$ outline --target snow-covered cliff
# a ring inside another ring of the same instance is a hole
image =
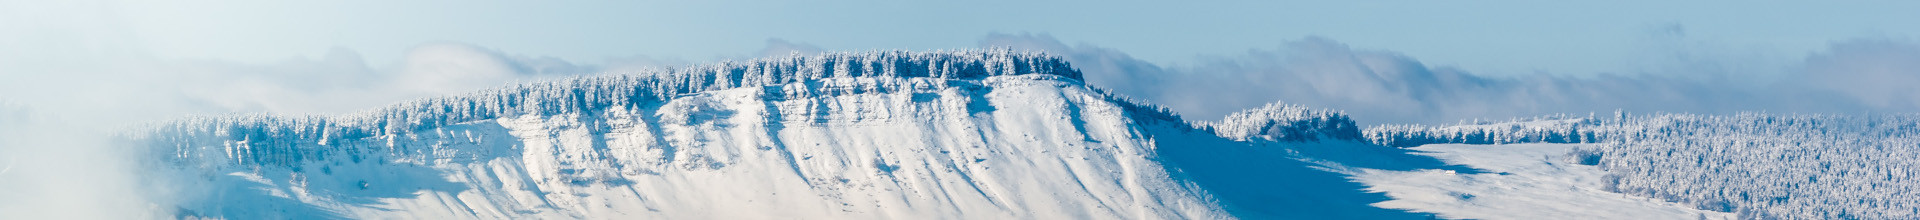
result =
[[[1423,215],[1368,206],[1387,199],[1327,168],[1330,160],[1399,170],[1438,163],[1405,156],[1384,160],[1353,153],[1398,150],[1365,144],[1345,116],[1291,106],[1250,113],[1210,126],[1197,126],[1164,109],[1083,85],[1078,72],[1055,56],[1001,50],[843,53],[722,63],[637,74],[596,76],[518,85],[463,95],[421,100],[349,115],[292,117],[265,115],[202,117],[164,123],[126,138],[150,151],[156,194],[175,199],[176,215],[239,218],[321,217],[516,218],[872,219],[927,218],[1000,219],[1416,218]]]

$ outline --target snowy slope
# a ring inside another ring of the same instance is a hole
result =
[[[1466,173],[1438,170],[1392,171],[1384,170],[1367,170],[1354,176],[1357,180],[1367,184],[1371,189],[1386,192],[1396,200],[1378,203],[1382,207],[1397,208],[1436,213],[1445,218],[1480,219],[1734,219],[1734,214],[1694,209],[1686,205],[1649,198],[1607,191],[1605,172],[1598,167],[1578,164],[1567,152],[1584,144],[1523,144],[1489,145],[1434,144],[1412,148],[1424,155],[1432,155],[1452,163],[1468,165],[1486,172]]]
[[[1409,219],[1438,218],[1533,219],[1892,218],[1912,216],[1910,163],[1889,157],[1915,158],[1913,117],[1852,118],[1817,116],[1615,115],[1612,119],[1559,115],[1523,120],[1442,126],[1394,125],[1360,129],[1344,113],[1277,103],[1228,115],[1219,121],[1189,121],[1163,108],[1112,94],[1083,83],[1080,72],[1055,56],[999,50],[978,51],[837,53],[765,59],[513,85],[461,95],[418,100],[352,114],[328,116],[241,115],[191,118],[157,124],[119,139],[144,156],[146,198],[161,198],[154,211],[171,216],[240,219],[420,218],[431,219]]]
[[[1152,149],[1119,109],[1082,91],[1064,91],[1061,81],[1008,77],[983,80],[981,84],[884,93],[768,100],[769,93],[833,91],[883,83],[932,84],[929,80],[876,79],[834,79],[808,85],[723,90],[691,95],[636,110],[616,109],[593,115],[530,116],[479,121],[421,131],[395,140],[394,147],[413,153],[360,162],[332,160],[304,162],[302,171],[259,171],[248,183],[286,192],[290,199],[349,217],[406,216],[429,218],[521,218],[525,217],[759,219],[800,216],[810,218],[1217,218],[1225,214],[1194,191],[1181,186],[1150,158]],[[225,201],[205,209],[233,208]],[[229,217],[271,213],[221,213]],[[1069,105],[1082,111],[1066,112]]]
[[[1557,116],[1501,123],[1485,123],[1450,126],[1382,126],[1366,130],[1371,141],[1384,145],[1407,146],[1442,143],[1498,144],[1503,143],[1593,143],[1576,148],[1542,153],[1541,157],[1566,158],[1570,169],[1598,169],[1600,174],[1582,174],[1598,181],[1584,187],[1680,204],[1696,209],[1733,213],[1737,218],[1830,219],[1910,219],[1920,216],[1920,186],[1912,183],[1920,181],[1920,161],[1920,128],[1920,115],[1902,114],[1858,116],[1830,115],[1785,115],[1750,113],[1731,115],[1662,114],[1636,115],[1617,113],[1611,118]],[[1434,147],[1438,149],[1459,149],[1455,147]]]
[[[352,115],[300,117],[234,116],[183,120],[130,136],[130,142],[152,147],[154,192],[171,200],[176,216],[236,218],[444,218],[895,219],[1181,219],[1268,218],[1419,218],[1427,215],[1371,206],[1388,198],[1365,190],[1333,167],[1363,166],[1394,170],[1438,167],[1439,161],[1361,142],[1351,122],[1338,114],[1266,114],[1263,119],[1195,126],[1162,109],[1115,97],[1081,83],[1078,73],[1054,57],[1003,51],[891,52],[796,57],[692,67],[649,74],[605,76],[523,85],[461,96],[424,100]],[[1215,131],[1232,128],[1259,130],[1318,129],[1323,125],[1346,128],[1336,131],[1303,131],[1263,139],[1225,138]],[[1298,133],[1324,138],[1300,139]]]

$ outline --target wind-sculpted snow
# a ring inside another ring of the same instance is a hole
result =
[[[1920,190],[1920,170],[1915,158],[1920,158],[1920,115],[1839,116],[1835,115],[1779,115],[1746,113],[1728,116],[1681,114],[1661,114],[1634,116],[1618,114],[1612,119],[1544,117],[1539,120],[1437,127],[1415,126],[1381,126],[1368,129],[1369,139],[1384,145],[1401,146],[1441,143],[1498,144],[1521,143],[1598,143],[1591,147],[1570,152],[1571,162],[1598,166],[1608,172],[1604,184],[1608,190],[1687,204],[1701,209],[1735,213],[1746,218],[1831,219],[1906,219],[1920,216]]]

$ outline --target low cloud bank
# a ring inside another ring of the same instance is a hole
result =
[[[466,92],[520,81],[595,72],[597,67],[577,65],[555,59],[514,56],[479,47],[452,43],[434,43],[416,47],[401,61],[390,67],[370,67],[353,51],[336,49],[317,59],[297,58],[275,63],[256,64],[215,61],[168,61],[136,56],[105,56],[83,53],[56,54],[26,59],[0,59],[0,219],[135,219],[162,218],[174,211],[166,192],[140,179],[139,149],[129,149],[111,142],[116,134],[144,123],[192,115],[246,113],[311,114],[345,113],[422,97]],[[31,57],[30,51],[0,51],[0,57]]]
[[[44,50],[0,50],[0,219],[145,219],[173,212],[166,195],[138,179],[136,159],[146,156],[109,142],[116,133],[146,123],[188,116],[245,113],[302,114],[338,114],[369,109],[413,99],[463,93],[515,83],[606,72],[629,73],[655,68],[684,66],[693,62],[642,56],[611,58],[597,65],[579,64],[554,58],[514,55],[474,45],[446,42],[422,44],[411,49],[396,64],[372,66],[353,50],[334,49],[317,58],[300,57],[272,63],[246,63],[211,60],[163,60],[142,54],[136,45],[52,38],[22,39],[0,37],[0,43],[43,45],[97,45],[93,47],[54,47]],[[766,49],[732,58],[744,58],[819,53],[820,47],[769,38]]]
[[[1661,72],[1583,76],[1540,74],[1512,76],[1485,76],[1450,67],[1427,65],[1414,58],[1387,51],[1356,49],[1329,39],[1313,38],[1291,41],[1273,49],[1252,49],[1243,54],[1199,58],[1194,64],[1160,65],[1133,58],[1124,52],[1088,44],[1068,45],[1047,35],[1021,34],[992,34],[981,41],[981,45],[1050,51],[1065,56],[1086,73],[1089,83],[1165,105],[1199,120],[1217,118],[1229,113],[1275,101],[1344,110],[1363,123],[1445,123],[1482,118],[1499,119],[1550,114],[1610,113],[1614,111],[1653,112],[1729,113],[1745,111],[1808,113],[1919,112],[1920,106],[1920,76],[1920,45],[1889,40],[1859,40],[1834,43],[1827,51],[1810,55],[1801,63],[1787,66],[1783,76],[1736,72]],[[1716,68],[1676,68],[1683,70],[1752,68]],[[1700,65],[1728,65],[1722,62]]]

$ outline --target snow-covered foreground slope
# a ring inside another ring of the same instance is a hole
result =
[[[1467,165],[1485,172],[1466,173],[1434,170],[1401,171],[1365,170],[1354,177],[1359,181],[1365,183],[1373,190],[1383,191],[1396,200],[1378,203],[1378,206],[1436,213],[1445,218],[1484,219],[1733,219],[1732,213],[1698,210],[1685,205],[1607,191],[1603,170],[1596,166],[1579,164],[1567,152],[1583,145],[1579,144],[1523,144],[1489,145],[1435,144],[1413,148],[1451,163]]]
[[[1597,185],[1603,190],[1685,204],[1692,208],[1733,213],[1740,218],[1829,219],[1911,219],[1920,216],[1920,178],[1915,158],[1920,158],[1920,117],[1909,114],[1857,116],[1827,115],[1780,115],[1747,113],[1734,115],[1657,114],[1649,115],[1616,114],[1611,119],[1563,117],[1550,117],[1539,120],[1436,127],[1418,126],[1387,126],[1368,129],[1370,140],[1384,145],[1407,146],[1435,143],[1594,143],[1564,153],[1567,160],[1603,170]]]
[[[1358,130],[1343,116],[1270,106],[1226,123],[1195,126],[1161,109],[1127,101],[1081,84],[1078,74],[1053,57],[997,51],[847,54],[717,65],[643,76],[610,76],[521,86],[464,96],[426,100],[355,115],[327,117],[240,116],[185,120],[131,137],[130,142],[151,147],[153,192],[178,216],[248,219],[279,218],[333,218],[854,219],[1030,219],[1421,218],[1427,215],[1371,206],[1388,198],[1348,179],[1339,169],[1417,170],[1446,168],[1439,161],[1360,141]]]

